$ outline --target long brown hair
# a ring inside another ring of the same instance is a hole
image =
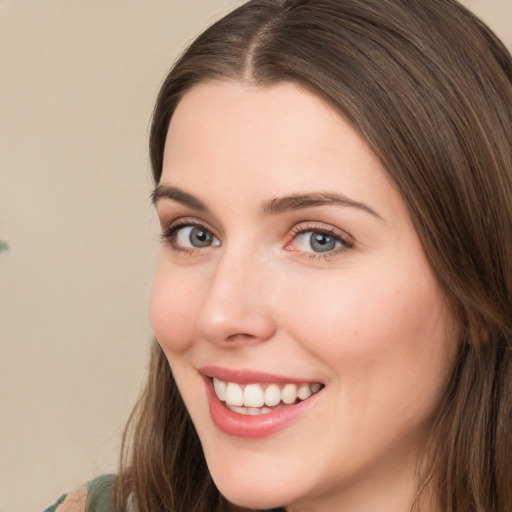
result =
[[[460,351],[441,404],[436,414],[420,470],[418,490],[430,489],[445,512],[511,512],[512,502],[512,60],[505,47],[484,24],[454,0],[253,0],[238,8],[200,35],[173,67],[163,85],[156,103],[150,137],[150,151],[155,183],[160,179],[165,141],[170,120],[180,99],[196,84],[216,80],[233,80],[263,86],[285,81],[295,82],[318,95],[349,121],[376,154],[402,194],[433,269],[460,324]],[[199,441],[164,356],[157,343],[153,346],[147,387],[133,414],[116,487],[118,510],[124,510],[130,493],[135,493],[140,512],[223,512],[243,510],[228,503],[216,489],[208,472]]]

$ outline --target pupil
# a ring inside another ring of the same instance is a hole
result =
[[[199,227],[195,227],[190,233],[190,241],[193,246],[198,247],[202,247],[210,245],[211,241],[211,234],[207,231]]]
[[[311,246],[315,252],[326,252],[334,249],[336,243],[335,239],[326,234],[320,233],[312,233],[310,240]]]

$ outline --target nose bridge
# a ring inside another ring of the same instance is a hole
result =
[[[266,284],[269,279],[270,267],[257,252],[241,247],[224,248],[220,253],[197,317],[197,329],[204,338],[217,343],[232,342],[236,340],[243,340],[264,341],[272,335],[273,327],[270,303],[266,294]]]

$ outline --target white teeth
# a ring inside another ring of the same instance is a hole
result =
[[[243,402],[245,407],[250,407],[257,408],[261,407],[265,404],[264,397],[264,393],[260,386],[256,384],[250,384],[245,387],[243,395]]]
[[[220,380],[216,378],[213,378],[213,383],[214,389],[218,397],[221,401],[225,401],[226,397],[226,388],[227,386],[225,382]]]
[[[298,400],[300,401],[305,400],[322,388],[321,384],[317,383],[297,385],[293,383],[288,383],[283,386],[278,384],[273,383],[268,385],[254,384],[241,385],[233,382],[226,382],[217,378],[213,378],[213,387],[217,396],[221,402],[225,402],[229,409],[240,414],[250,415],[265,414],[271,411],[270,407],[278,406],[281,402],[287,405],[295,404]]]
[[[243,407],[239,407],[231,405],[227,405],[230,410],[239,414],[248,415],[248,409],[247,409]]]
[[[267,414],[273,411],[269,408],[267,407],[257,408],[253,408],[239,407],[230,405],[226,405],[228,409],[239,414],[246,415],[256,415]]]
[[[317,383],[315,383],[311,385],[311,389],[312,393],[314,393],[318,392],[321,388],[321,384]]]
[[[231,405],[238,406],[242,406],[244,402],[243,399],[243,393],[242,389],[239,385],[235,383],[229,382],[226,388],[226,394],[225,399],[226,403]]]
[[[270,384],[265,391],[264,397],[264,401],[267,406],[274,406],[280,403],[281,399],[281,392],[278,385],[274,384]]]
[[[297,397],[297,386],[294,384],[286,384],[283,389],[281,394],[282,398],[282,401],[286,404],[293,404],[295,401]]]
[[[304,384],[300,386],[297,392],[297,395],[300,400],[304,400],[310,397],[312,393],[311,389],[309,385]]]

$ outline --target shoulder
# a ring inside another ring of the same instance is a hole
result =
[[[88,491],[87,487],[80,487],[74,491],[62,496],[56,503],[45,510],[44,512],[85,512],[86,508],[87,499]]]
[[[111,475],[104,475],[99,477],[71,492],[62,496],[56,503],[45,510],[44,512],[110,512],[114,510],[112,503],[112,494],[111,489],[114,477]]]

